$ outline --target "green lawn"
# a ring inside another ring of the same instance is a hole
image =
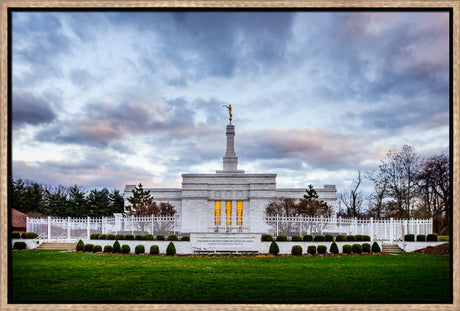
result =
[[[124,255],[105,255],[51,251],[28,250],[24,251],[13,251],[9,303],[30,302],[118,302],[231,303],[289,303],[352,302],[431,302],[446,303],[451,302],[450,286],[449,257],[412,254],[369,256],[323,257],[174,257]]]

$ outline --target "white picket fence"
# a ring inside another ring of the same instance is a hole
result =
[[[372,240],[398,241],[403,239],[404,235],[410,233],[415,235],[432,233],[432,219],[367,219],[332,217],[286,217],[275,216],[264,218],[266,230],[258,233],[266,233],[276,236],[283,234],[287,236],[311,234],[325,234],[330,233],[335,235],[340,234],[354,235],[358,234],[370,236]],[[41,218],[27,218],[27,231],[38,233],[41,239],[52,240],[74,240],[82,238],[90,238],[91,233],[116,234],[120,233],[164,235],[181,233],[180,215],[168,216],[148,216],[138,217],[130,216],[124,217],[120,214],[115,214],[115,217],[87,218],[57,218],[53,217]],[[208,220],[202,224],[198,221],[194,221],[201,231],[210,232],[253,232],[256,227],[251,221],[243,226],[226,226],[223,221],[221,226],[215,226],[215,219]]]

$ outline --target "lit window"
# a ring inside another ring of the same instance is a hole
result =
[[[237,209],[236,213],[237,213],[236,217],[237,221],[237,225],[241,226],[243,223],[243,202],[241,201],[237,201]]]
[[[232,224],[231,218],[232,210],[232,202],[230,201],[226,201],[226,225],[229,226]]]
[[[215,201],[215,225],[217,226],[221,225],[221,201]]]

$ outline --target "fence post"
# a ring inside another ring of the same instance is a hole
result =
[[[67,220],[67,240],[68,240],[72,237],[70,236],[71,234],[71,217],[68,217]]]
[[[320,222],[320,234],[324,233],[323,232],[323,228],[324,218],[322,214],[320,217],[321,224]]]
[[[279,216],[277,213],[276,218],[276,236],[280,235],[279,234]]]
[[[393,244],[394,242],[394,218],[392,218],[394,217],[390,218],[390,243]]]
[[[134,234],[134,215],[131,215],[131,221],[132,231],[131,229],[133,236]]]
[[[50,241],[51,229],[51,216],[48,216],[48,229],[47,240]]]
[[[374,239],[374,228],[373,217],[370,217],[370,233],[371,241],[375,240]]]
[[[341,227],[342,223],[342,216],[339,216],[339,234],[342,234],[342,225]]]
[[[90,239],[90,216],[87,216],[87,239]]]

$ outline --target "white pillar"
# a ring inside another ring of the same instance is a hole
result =
[[[68,217],[67,220],[67,240],[68,240],[72,237],[70,236],[71,234],[71,217]]]
[[[49,242],[50,239],[51,231],[51,216],[48,216],[48,234],[47,238]]]
[[[339,225],[339,234],[343,233],[342,232],[342,225],[341,227],[342,218],[340,215],[338,219]]]
[[[371,243],[374,239],[374,230],[373,217],[371,217],[370,220],[370,231]]]
[[[133,235],[134,233],[134,215],[131,215],[131,221],[132,231],[131,229]]]
[[[390,237],[390,243],[393,244],[394,240],[394,218],[392,218],[394,217],[390,218],[390,233],[389,231]]]
[[[87,219],[87,239],[90,239],[90,216],[88,216]]]

